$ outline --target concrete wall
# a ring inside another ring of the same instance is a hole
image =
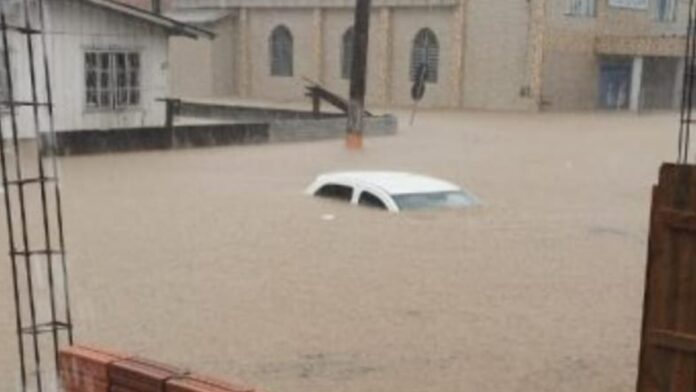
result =
[[[452,66],[451,55],[456,51],[452,51],[452,38],[453,34],[451,20],[454,16],[453,7],[440,7],[436,8],[393,8],[392,15],[393,34],[391,52],[393,57],[390,68],[391,78],[390,92],[392,103],[398,106],[406,106],[412,104],[411,91],[413,83],[410,78],[410,69],[411,51],[416,34],[423,28],[429,28],[436,34],[439,45],[439,59],[438,79],[437,83],[426,83],[426,91],[421,106],[426,107],[458,107],[458,101],[453,94],[457,89],[453,87],[449,78],[453,71]]]
[[[235,56],[237,56],[236,43],[234,37],[235,26],[234,23],[235,17],[229,16],[215,23],[213,30],[217,37],[212,41],[205,39],[199,39],[199,41],[207,41],[204,45],[211,45],[211,53],[216,54],[210,58],[212,70],[212,91],[214,97],[228,96],[235,88],[234,84],[235,80],[234,76],[236,72],[235,61]]]
[[[172,94],[175,97],[198,98],[225,97],[237,95],[236,76],[237,71],[238,45],[236,37],[237,22],[235,17],[231,15],[211,23],[199,26],[215,34],[215,39],[200,38],[196,40],[185,37],[172,37],[169,44],[170,48],[169,59],[171,66]]]
[[[549,110],[592,109],[597,106],[597,100],[599,84],[599,60],[595,53],[595,36],[593,32],[573,31],[555,29],[547,39],[547,44],[544,55],[543,82],[542,92],[544,108]]]
[[[285,101],[300,100],[303,96],[303,89],[304,83],[300,77],[313,77],[315,73],[313,50],[312,11],[308,9],[251,9],[249,13],[250,45],[250,62],[251,66],[250,75],[250,94],[254,97]],[[274,28],[282,23],[292,32],[294,60],[292,77],[271,76],[270,65],[269,39]]]
[[[490,0],[470,0],[467,9],[466,49],[464,56],[464,107],[495,109],[529,109],[534,103],[528,98],[522,97],[520,93],[522,88],[529,85],[528,39],[530,10],[528,1]]]
[[[640,37],[648,36],[681,35],[685,34],[688,11],[688,1],[678,0],[677,19],[673,22],[661,22],[656,19],[656,1],[649,1],[649,9],[642,10],[612,7],[608,5],[608,0],[597,0],[596,13],[595,17],[576,16],[568,14],[568,0],[549,0],[547,4],[548,23],[552,31],[591,32],[598,36],[605,35],[618,35]]]
[[[436,33],[440,44],[439,81],[428,85],[423,107],[531,110],[542,108],[553,110],[590,109],[597,105],[599,66],[598,53],[629,55],[678,56],[683,45],[677,35],[683,35],[688,2],[679,0],[677,22],[656,21],[655,2],[650,0],[648,10],[610,8],[607,0],[597,0],[597,14],[594,18],[567,15],[568,0],[530,0],[526,1],[492,0],[413,1],[405,2],[384,0],[374,2],[371,24],[371,44],[368,65],[368,105],[404,106],[411,105],[409,69],[411,45],[418,30],[426,26]],[[284,2],[240,0],[203,0],[199,2],[180,0],[179,4],[191,7],[200,4],[226,5],[240,11],[245,22],[231,17],[225,26],[216,27],[221,48],[234,47],[232,59],[225,50],[212,50],[215,95],[235,95],[281,101],[304,100],[302,76],[317,80],[341,95],[348,95],[348,81],[340,78],[341,35],[353,24],[352,1],[288,0]],[[294,77],[270,77],[268,39],[273,28],[282,23],[291,29],[294,39]],[[230,68],[234,69],[235,78],[227,77]],[[230,34],[235,36],[231,43],[226,42]]]
[[[175,97],[204,98],[208,98],[214,96],[213,62],[215,57],[213,54],[213,42],[205,39],[193,40],[186,37],[172,37],[169,42],[170,47],[169,60],[171,67],[171,95]]]
[[[347,29],[353,25],[353,12],[349,9],[328,9],[323,11],[324,21],[322,25],[323,38],[321,44],[323,58],[321,66],[322,70],[320,81],[330,90],[344,97],[349,97],[349,80],[341,78],[341,68],[342,38]],[[380,87],[382,82],[380,78],[380,61],[377,42],[384,37],[380,37],[381,30],[376,12],[371,16],[370,31],[371,39],[368,56],[368,83],[367,100],[368,104],[382,104]]]
[[[348,96],[349,82],[340,75],[342,35],[353,23],[353,11],[349,8],[337,7],[315,8],[304,7],[292,8],[246,8],[246,23],[233,16],[216,24],[212,30],[218,35],[211,51],[214,86],[212,96],[245,95],[242,86],[246,82],[247,96],[278,101],[295,101],[305,99],[303,77],[319,81],[330,89],[344,96]],[[450,76],[456,63],[452,58],[461,52],[453,49],[454,30],[460,27],[453,23],[455,6],[433,7],[387,7],[375,8],[371,20],[371,43],[368,61],[368,103],[372,105],[394,105],[403,106],[411,104],[410,91],[412,84],[409,77],[411,46],[416,33],[426,26],[437,34],[440,46],[439,83],[429,85],[423,105],[427,107],[458,107],[459,88],[452,88]],[[280,24],[287,26],[294,36],[294,77],[275,77],[270,75],[269,38],[273,29]],[[193,69],[194,56],[184,54],[197,44],[190,44],[186,47],[176,44],[176,56],[172,56],[173,62],[189,62],[184,66],[174,65],[175,69]],[[175,80],[177,94],[186,96],[189,90],[192,96],[199,96],[201,90]],[[248,43],[242,40],[244,28],[248,28]],[[202,46],[195,52],[204,55]],[[248,61],[248,71],[242,66]],[[230,68],[235,76],[230,78]],[[241,58],[247,54],[249,59]]]
[[[640,10],[610,7],[607,0],[597,0],[596,16],[590,17],[568,15],[568,0],[550,0],[547,5],[548,24],[545,42],[543,78],[543,98],[550,110],[583,109],[591,109],[596,107],[599,87],[599,69],[600,61],[598,50],[608,52],[605,54],[638,55],[658,50],[662,56],[668,47],[671,56],[680,56],[684,46],[670,37],[677,35],[684,35],[688,11],[688,1],[678,0],[677,19],[673,22],[663,22],[656,20],[655,1],[650,1],[648,9]],[[596,44],[605,39],[608,43],[599,48]],[[630,40],[617,40],[616,37],[630,37]]]

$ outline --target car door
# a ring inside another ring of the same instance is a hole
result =
[[[398,208],[393,201],[386,193],[375,190],[367,189],[359,189],[356,193],[356,202],[359,206],[394,212],[398,211]]]

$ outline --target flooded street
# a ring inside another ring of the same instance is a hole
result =
[[[61,164],[76,340],[143,355],[222,377],[239,378],[272,392],[492,391],[627,392],[634,390],[639,341],[650,193],[662,161],[676,159],[677,114],[506,114],[478,112],[421,112],[413,128],[403,111],[399,136],[367,139],[364,152],[347,152],[340,141],[121,154],[63,158]],[[484,204],[470,210],[388,214],[306,197],[302,190],[321,172],[352,169],[409,171],[451,180],[475,194]],[[16,379],[14,319],[0,318],[0,378]],[[9,316],[13,308],[5,226],[1,230],[0,308]]]

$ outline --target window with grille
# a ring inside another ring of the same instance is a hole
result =
[[[425,67],[425,81],[431,83],[436,83],[438,80],[439,54],[439,46],[437,38],[434,32],[430,29],[424,28],[418,32],[414,40],[413,45],[411,58],[410,73],[411,81],[415,81],[421,69]]]
[[[354,31],[352,27],[347,29],[342,38],[341,55],[341,75],[343,79],[350,79],[351,75],[353,56],[354,35]]]
[[[595,16],[596,0],[569,0],[568,7],[568,14],[575,16]]]
[[[141,98],[140,81],[140,53],[131,51],[90,51],[85,53],[85,81],[86,107],[94,109],[108,109],[113,110],[139,106]]]
[[[277,76],[289,77],[293,76],[293,39],[290,30],[286,27],[281,25],[275,28],[272,33],[270,39],[271,76]]]
[[[675,21],[676,17],[677,0],[656,0],[656,20],[664,22],[670,22]]]

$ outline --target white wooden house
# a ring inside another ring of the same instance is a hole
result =
[[[170,91],[168,55],[169,37],[184,36],[194,39],[210,39],[213,35],[204,30],[175,21],[154,13],[110,0],[43,0],[47,48],[53,95],[55,127],[56,131],[96,130],[161,126],[165,120],[165,106],[156,99],[167,97]],[[14,86],[14,100],[27,101],[32,97],[25,35],[9,33],[10,70]],[[0,0],[9,24],[24,25],[24,1],[31,1],[36,8],[38,0]],[[19,108],[18,113],[20,136],[33,137],[34,131],[31,108]],[[6,100],[8,92],[5,67],[0,65],[0,100]],[[45,101],[43,71],[37,74],[39,89],[39,101]],[[38,62],[43,56],[40,47],[40,36],[34,37],[38,70],[44,70]],[[6,109],[2,114],[4,134],[8,135],[9,119]],[[46,121],[42,121],[41,128],[45,131]]]

